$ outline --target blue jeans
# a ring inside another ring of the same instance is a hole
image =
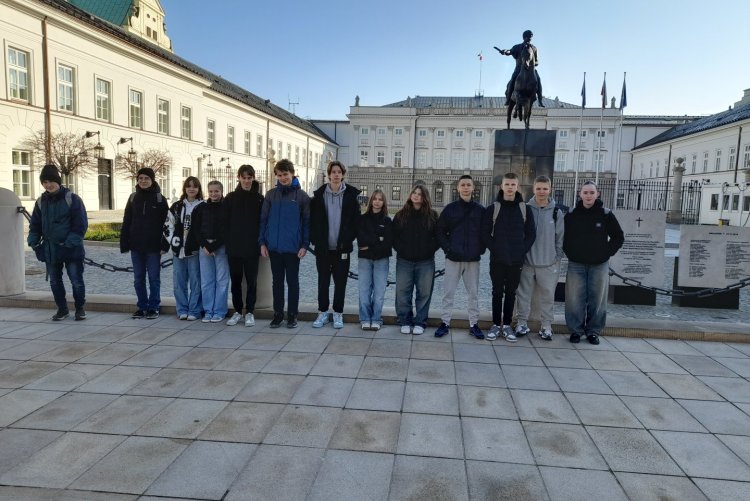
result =
[[[144,311],[151,310],[158,311],[160,306],[160,252],[130,251],[133,268],[134,282],[134,286],[137,298],[137,308]],[[146,275],[148,275],[149,286],[149,290],[147,293],[146,284]]]
[[[185,314],[200,317],[202,308],[201,297],[201,288],[200,267],[199,258],[196,256],[181,258],[175,256],[173,260],[173,288],[177,314],[181,315]]]
[[[228,309],[229,266],[225,246],[222,246],[215,250],[213,256],[206,255],[203,249],[200,250],[199,258],[200,266],[200,275],[202,299],[203,308],[206,316],[222,318],[226,316]]]
[[[69,260],[69,261],[47,264],[47,271],[49,275],[50,286],[56,304],[59,309],[67,311],[66,292],[62,277],[63,264],[64,265],[71,283],[76,311],[85,305],[85,286],[83,280],[83,259],[80,260]]]
[[[567,326],[571,334],[588,335],[594,334],[599,335],[606,324],[606,311],[609,276],[609,267],[608,262],[594,265],[578,263],[570,261],[568,265],[565,293],[565,317]]]
[[[375,260],[360,258],[358,262],[359,306],[359,312],[360,322],[382,322],[382,313],[385,291],[387,283],[389,268],[389,258],[385,258]]]
[[[419,261],[411,261],[397,257],[396,270],[395,308],[400,326],[407,325],[411,326],[418,325],[425,327],[428,316],[434,281],[435,264],[434,259]],[[412,301],[415,290],[417,297]],[[417,309],[415,314],[413,310],[413,305]]]
[[[287,311],[288,315],[298,315],[299,293],[299,274],[300,258],[298,258],[296,253],[281,253],[273,251],[269,252],[272,275],[273,307],[275,313],[284,313],[284,283],[285,279],[288,287],[288,300]]]

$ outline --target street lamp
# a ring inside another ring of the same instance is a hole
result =
[[[87,139],[92,137],[96,135],[97,137],[97,145],[92,148],[94,153],[94,157],[98,159],[103,158],[104,154],[104,148],[100,142],[100,131],[86,131],[84,138]]]
[[[121,137],[117,144],[124,144],[130,141],[131,145],[127,155],[128,161],[132,164],[136,164],[137,160],[137,154],[133,148],[133,137],[125,138],[127,137]]]

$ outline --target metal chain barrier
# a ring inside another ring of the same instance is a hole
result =
[[[640,281],[626,277],[609,267],[609,275],[619,278],[625,285],[655,292],[657,294],[674,297],[695,297],[702,298],[711,296],[725,292],[750,286],[750,277],[741,280],[723,288],[707,288],[694,291],[688,291],[667,289],[643,285]],[[88,258],[84,258],[84,263],[110,272],[133,272],[132,266],[122,267],[106,263],[97,263]],[[30,222],[31,217],[25,207],[19,205],[17,212],[24,215],[28,222]],[[173,265],[173,258],[168,258],[160,263],[160,268],[167,268]],[[434,278],[438,278],[445,275],[445,269],[435,270]],[[348,271],[348,278],[358,280],[358,274],[351,271]],[[395,285],[395,282],[388,280],[387,286]],[[314,249],[308,249],[308,252],[315,256]]]

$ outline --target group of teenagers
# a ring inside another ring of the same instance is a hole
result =
[[[379,330],[383,324],[382,313],[392,251],[396,253],[395,307],[401,334],[424,334],[435,281],[435,253],[441,248],[445,255],[441,322],[433,334],[438,338],[450,333],[455,293],[461,280],[466,290],[469,334],[479,339],[515,341],[527,333],[533,297],[541,318],[540,337],[552,340],[553,304],[563,256],[567,256],[565,318],[572,343],[584,338],[596,345],[606,320],[608,261],[622,245],[625,237],[614,214],[602,204],[595,182],[583,182],[574,208],[560,208],[551,197],[551,180],[545,176],[535,178],[532,198],[524,202],[516,173],[505,173],[496,200],[486,208],[473,200],[474,184],[472,177],[464,174],[457,181],[458,200],[448,204],[439,215],[433,210],[428,189],[420,183],[413,187],[403,207],[390,219],[384,191],[377,189],[370,195],[364,214],[360,210],[359,189],[345,183],[346,167],[336,160],[327,166],[327,181],[310,196],[302,190],[291,161],[284,159],[274,165],[275,186],[262,196],[252,165],[238,167],[236,188],[225,196],[220,181],[208,182],[206,198],[196,176],[185,179],[180,198],[169,207],[150,167],[137,171],[136,188],[126,205],[120,239],[120,251],[131,255],[138,308],[132,317],[152,319],[159,317],[161,256],[171,250],[176,314],[183,321],[223,322],[227,315],[230,288],[234,312],[225,323],[253,326],[259,257],[270,258],[274,315],[269,327],[297,327],[300,261],[310,249],[315,255],[318,283],[318,314],[312,326],[342,328],[345,296],[352,254],[357,241],[360,322],[362,330]],[[77,321],[84,319],[83,240],[87,224],[82,200],[62,185],[57,168],[48,164],[39,176],[45,190],[34,208],[28,242],[46,264],[58,310],[53,321],[69,317],[62,277],[64,265],[72,282]],[[489,272],[492,284],[492,325],[486,334],[480,329],[478,298],[481,256],[488,250],[490,254]],[[334,288],[332,305],[329,291],[332,280]]]

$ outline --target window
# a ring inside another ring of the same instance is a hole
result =
[[[394,154],[393,166],[396,168],[401,168],[402,166],[402,154],[404,154],[400,151],[395,151]]]
[[[263,157],[263,136],[259,134],[256,138],[256,155],[259,157]],[[297,163],[299,162],[295,162],[295,166]]]
[[[96,100],[96,117],[98,120],[109,121],[111,120],[111,82],[98,78],[96,78],[95,88]]]
[[[597,133],[597,138],[601,138],[602,139],[606,138],[607,135],[607,131],[605,130],[598,130]]]
[[[306,166],[307,154],[307,150],[303,148],[302,151],[302,161]]]
[[[721,157],[722,151],[720,150],[716,150],[715,157],[715,171],[719,171],[721,166]]]
[[[13,190],[16,195],[20,197],[31,197],[31,175],[30,171],[31,165],[31,153],[27,151],[12,150],[12,166]]]
[[[131,89],[129,92],[129,127],[141,129],[142,127],[142,93]]]
[[[464,136],[464,130],[455,130],[455,137],[458,138],[463,138]]]
[[[186,106],[181,106],[181,137],[185,139],[192,139],[192,109]]]
[[[438,181],[437,181],[434,186],[435,202],[438,203],[443,203],[444,191],[444,186],[442,182]]]
[[[277,145],[277,149],[276,156],[277,161],[281,159],[282,158],[283,150],[283,145],[282,141],[278,141]]]
[[[245,131],[244,134],[244,154],[247,155],[251,155],[251,134],[249,131]]]
[[[291,154],[292,148],[291,144],[287,144],[287,150],[286,157],[284,158],[291,159],[292,153]]]
[[[483,132],[485,131],[479,130],[475,130],[474,133],[474,137],[477,138],[483,138]]]
[[[191,168],[189,167],[183,167],[182,170],[182,175],[183,179],[187,179],[186,178],[191,176]]]
[[[709,154],[706,150],[703,155],[703,172],[707,172],[709,159]]]
[[[300,153],[300,149],[298,145],[296,148],[295,146],[295,159],[294,163],[295,165],[299,165]]]
[[[586,138],[588,134],[588,130],[584,129],[583,128],[580,132],[580,137],[582,138]]]
[[[367,127],[361,127],[360,130],[360,134],[363,135],[368,135],[369,133],[369,128]]]
[[[445,136],[445,130],[438,130],[436,134],[437,137],[440,138],[444,138]]]
[[[555,166],[555,170],[562,171],[566,170],[567,154],[568,153],[563,152],[559,152],[558,154],[557,152],[557,157]]]
[[[207,146],[211,148],[215,148],[215,120],[207,120],[207,136],[206,143],[207,141]]]
[[[474,169],[482,169],[484,161],[483,154],[482,152],[472,152],[471,163],[471,168]]]
[[[729,150],[729,159],[727,169],[730,170],[734,168],[736,160],[736,147],[731,147]]]
[[[320,154],[316,152],[314,158],[314,162],[313,167],[317,168],[320,164]]]
[[[460,151],[454,151],[452,157],[452,161],[451,168],[455,169],[464,170],[464,152]]]
[[[392,195],[391,197],[393,201],[400,201],[401,197],[401,187],[399,186],[393,186],[392,189]]]
[[[586,154],[579,151],[577,170],[580,172],[585,170],[586,158]],[[641,164],[641,171],[643,166]],[[641,176],[642,178],[642,174],[641,172]]]
[[[562,139],[567,139],[568,137],[568,130],[559,130],[558,136]]]
[[[714,211],[718,210],[718,205],[719,195],[717,194],[712,194],[711,196],[710,209]]]
[[[365,185],[360,185],[359,187],[360,193],[359,197],[362,197],[362,199],[367,200],[368,196],[368,187]]]
[[[157,128],[157,133],[169,135],[169,101],[162,99],[158,99],[157,102],[158,115]]]
[[[386,129],[382,127],[378,127],[380,128],[377,128],[377,135],[380,136],[384,136],[386,132]]]
[[[58,65],[58,109],[62,111],[74,112],[74,71],[72,67],[60,64],[62,65]]]
[[[434,163],[435,168],[444,168],[445,166],[445,152],[443,151],[437,151],[439,152],[435,152]]]
[[[423,138],[427,136],[427,131],[424,129],[422,129],[418,131],[418,137]]]
[[[364,167],[368,166],[368,161],[369,151],[367,150],[360,150],[360,167]]]
[[[403,136],[404,129],[402,128],[394,128],[394,136]]]
[[[733,194],[732,197],[732,211],[736,211],[739,210],[739,194]]]
[[[750,196],[744,196],[743,199],[743,208],[742,210],[746,212],[749,211],[750,211]]]
[[[726,194],[722,196],[722,209],[727,211],[729,210],[729,206],[730,196],[727,194]]]
[[[28,72],[29,74],[29,57],[28,53],[11,47],[8,48],[8,72],[9,92],[10,98],[23,101],[30,102]]]
[[[692,156],[691,167],[691,174],[695,174],[696,173],[697,161],[697,154],[693,154]]]
[[[232,126],[228,126],[227,129],[227,150],[234,152],[235,150],[235,128]]]
[[[426,168],[426,164],[427,152],[425,151],[418,151],[417,154],[417,160],[416,164],[417,168]]]
[[[381,165],[381,166],[385,164],[385,152],[383,151],[377,151],[376,154],[376,159],[377,165]]]
[[[744,150],[743,163],[742,168],[750,168],[750,144],[748,144],[744,146]]]
[[[595,166],[597,170],[597,171],[601,172],[603,170],[604,166],[606,153],[604,152],[596,152],[595,155]]]

